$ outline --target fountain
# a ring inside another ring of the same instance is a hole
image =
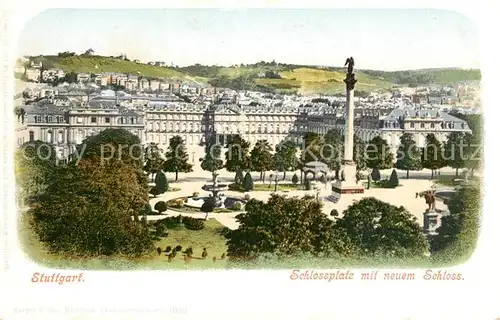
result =
[[[212,175],[213,177],[212,181],[202,186],[202,190],[207,191],[212,193],[211,198],[210,196],[211,199],[214,203],[214,207],[217,208],[221,208],[225,207],[224,202],[225,198],[223,199],[221,195],[218,193],[229,190],[228,189],[228,185],[226,184],[219,184],[217,178],[219,174],[218,174],[214,172]]]

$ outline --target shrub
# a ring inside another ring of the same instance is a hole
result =
[[[166,228],[164,224],[158,224],[156,227],[156,236],[160,237],[164,235]]]
[[[160,171],[156,174],[155,179],[155,184],[157,188],[160,193],[164,193],[164,192],[168,191],[169,187],[167,179],[165,173],[164,173],[161,171]]]
[[[161,255],[162,251],[163,250],[159,247],[157,247],[157,251],[158,255]]]
[[[254,187],[254,185],[250,172],[247,172],[244,178],[243,185],[244,190],[247,192],[253,189]]]
[[[195,197],[199,197],[199,192],[193,192],[192,196]]]
[[[221,256],[222,261],[224,258],[225,260],[226,255],[224,252]]]
[[[292,182],[295,186],[296,184],[297,186],[299,179],[296,173],[295,173],[292,178]]]
[[[182,246],[181,245],[177,245],[175,248],[175,252],[178,252],[182,250]]]
[[[371,173],[371,177],[373,181],[380,181],[381,177],[380,172],[378,168],[373,168],[372,172]]]
[[[307,190],[311,190],[311,183],[309,179],[306,179],[305,182],[305,189]]]
[[[245,194],[244,197],[245,200],[248,201],[252,198],[251,197],[250,194]]]
[[[227,238],[232,230],[230,228],[226,227],[222,227],[219,231],[218,233],[223,236]]]
[[[206,258],[208,255],[207,249],[205,248],[203,248],[203,250],[202,255],[201,255],[203,259],[207,259]]]
[[[153,213],[151,205],[148,203],[140,210],[139,215],[151,215]]]
[[[150,189],[149,193],[153,195],[153,197],[155,197],[160,194],[161,194],[161,193],[157,187],[155,186],[154,186]]]
[[[156,224],[164,224],[167,229],[174,228],[179,226],[181,222],[181,215],[174,217],[168,217],[157,221]]]
[[[334,217],[338,217],[339,215],[339,214],[337,209],[332,209],[330,213],[330,216]]]
[[[188,217],[188,219],[187,220],[185,216],[183,223],[186,228],[190,230],[202,230],[205,226],[204,220]]]
[[[235,202],[232,208],[232,210],[237,211],[241,211],[243,207],[242,203],[238,201],[236,202]]]
[[[172,249],[172,247],[171,246],[167,246],[165,250],[166,253],[169,253]]]
[[[389,179],[388,183],[388,187],[396,188],[399,184],[399,179],[397,173],[395,169],[394,168]]]
[[[155,204],[154,209],[158,211],[161,215],[161,213],[166,211],[167,209],[167,203],[166,205],[165,201],[160,201]]]
[[[183,208],[184,206],[184,200],[185,202],[184,198],[177,198],[179,199],[175,199],[171,200],[171,206],[175,208]]]

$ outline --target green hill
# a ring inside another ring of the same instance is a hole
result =
[[[236,65],[230,67],[216,66],[206,66],[198,64],[186,67],[161,67],[138,63],[113,57],[75,55],[66,57],[54,56],[46,56],[32,57],[33,60],[42,62],[45,68],[60,68],[67,72],[82,72],[89,73],[118,72],[153,78],[172,78],[191,81],[199,83],[208,83],[218,87],[226,87],[241,90],[257,90],[267,92],[276,92],[310,94],[332,94],[344,91],[344,68],[282,64],[262,61],[254,64]],[[436,84],[451,84],[461,81],[482,79],[479,70],[450,69],[429,69],[398,71],[356,70],[357,82],[357,91],[367,91],[382,90],[397,86]]]

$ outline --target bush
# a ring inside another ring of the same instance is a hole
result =
[[[153,212],[151,205],[148,203],[140,210],[139,215],[151,215]]]
[[[395,169],[394,168],[389,179],[388,183],[388,187],[390,187],[394,188],[398,186],[399,186],[399,179],[397,173]]]
[[[254,187],[254,185],[250,172],[247,172],[244,178],[243,183],[243,187],[246,192],[247,192],[253,189]]]
[[[166,253],[169,253],[172,249],[172,247],[171,246],[167,246],[165,250]]]
[[[203,248],[203,250],[202,255],[201,255],[203,259],[207,259],[206,258],[208,255],[207,249],[205,248]]]
[[[297,184],[299,180],[299,179],[296,173],[295,173],[292,178],[292,182],[294,185],[298,185]]]
[[[157,251],[158,255],[161,255],[162,251],[163,250],[159,247],[157,247]]]
[[[338,217],[339,215],[339,214],[337,209],[332,209],[330,213],[330,216],[334,217]]]
[[[308,179],[306,179],[305,182],[305,189],[307,190],[311,190],[311,181]]]
[[[235,211],[241,211],[243,207],[243,204],[241,202],[237,201],[237,203],[236,201],[231,209]]]
[[[160,194],[161,194],[161,193],[157,187],[155,186],[154,186],[150,189],[149,193],[153,195],[153,197],[155,197]]]
[[[193,192],[192,196],[195,197],[199,197],[199,192]]]
[[[155,179],[155,184],[157,188],[160,193],[163,193],[169,190],[169,186],[165,173],[164,173],[161,171],[160,171],[156,174]]]
[[[169,217],[159,220],[156,221],[155,225],[162,224],[168,229],[175,228],[179,226],[181,222],[182,217],[179,215],[180,216],[170,217]]]
[[[248,201],[252,198],[251,197],[250,194],[245,194],[244,197],[245,200]]]
[[[205,225],[204,220],[200,219],[193,218],[189,217],[185,217],[183,223],[186,228],[190,230],[200,230],[204,229]]]
[[[167,203],[166,205],[165,201],[160,201],[155,204],[154,209],[158,211],[161,215],[161,213],[166,211],[167,209]]]
[[[208,213],[213,212],[214,208],[214,205],[213,200],[209,199],[203,203],[200,209],[201,212]]]
[[[182,250],[182,246],[181,245],[177,245],[175,248],[175,252],[180,252]]]
[[[379,181],[380,181],[381,177],[380,172],[378,168],[373,168],[372,173],[371,171],[371,176],[372,180],[376,182]]]
[[[185,199],[183,198],[177,198],[179,199],[175,199],[171,200],[171,206],[175,208],[183,208],[184,206]]]
[[[164,224],[158,224],[156,227],[156,236],[160,237],[163,236],[166,230],[166,228]]]

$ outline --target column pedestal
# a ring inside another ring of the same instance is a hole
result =
[[[356,167],[355,163],[351,162],[347,162],[343,165],[342,169],[344,173],[344,181],[337,181],[332,184],[332,192],[339,194],[364,194],[364,188],[362,184],[356,183]]]

